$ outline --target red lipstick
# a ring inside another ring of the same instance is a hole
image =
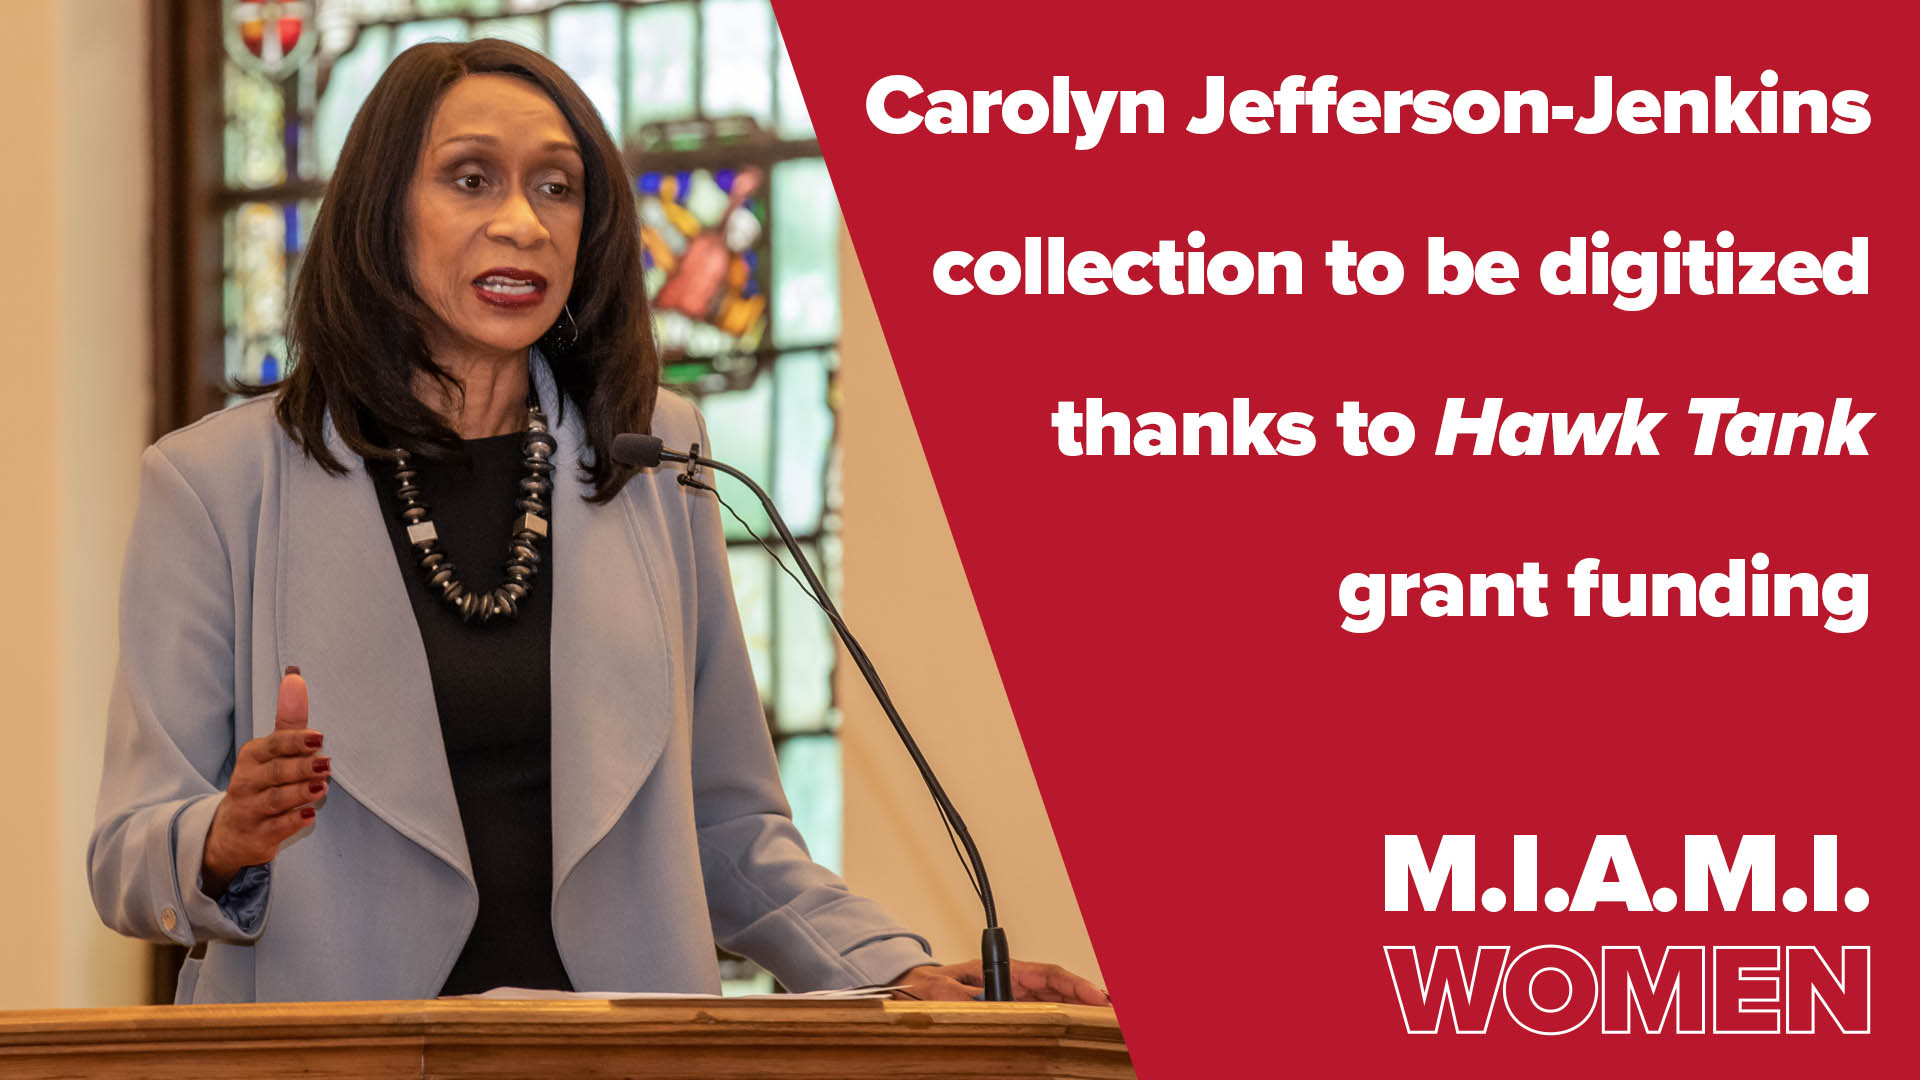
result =
[[[497,307],[516,309],[538,305],[544,298],[547,282],[543,276],[534,271],[511,267],[495,267],[474,278],[472,283],[477,296],[484,302]]]

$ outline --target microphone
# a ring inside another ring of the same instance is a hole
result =
[[[687,452],[668,449],[660,438],[647,434],[625,433],[614,436],[611,455],[616,463],[633,468],[654,468],[667,461],[687,465],[677,480],[684,486],[714,490],[697,476],[701,466],[736,478],[758,498],[782,541],[803,575],[808,592],[830,621],[918,769],[947,827],[963,848],[970,877],[983,906],[986,925],[982,935],[982,969],[985,1001],[1012,1001],[1011,959],[1004,930],[998,925],[997,914],[983,860],[962,819],[901,718],[872,663],[850,631],[770,497],[752,478],[727,464],[700,455],[697,442]]]
[[[615,436],[612,449],[612,455],[616,463],[635,468],[655,468],[663,461],[689,462],[691,455],[668,450],[661,439],[649,434],[623,433]]]

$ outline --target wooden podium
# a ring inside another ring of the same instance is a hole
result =
[[[680,999],[668,1001],[586,1001],[530,1002],[460,1000],[187,1006],[0,1012],[0,1076],[12,1080],[152,1078],[156,1080],[233,1080],[287,1077],[365,1080],[503,1078],[802,1078],[1131,1078],[1135,1074],[1110,1009],[1038,1003],[928,1003],[881,1001]]]

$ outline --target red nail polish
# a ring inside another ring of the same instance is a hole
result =
[[[289,665],[285,668],[283,676],[300,675],[300,668],[295,665]]]
[[[310,733],[305,738],[305,745],[310,749],[317,749],[321,747],[323,743],[323,735],[319,733]]]
[[[309,784],[309,793],[316,795],[320,794],[325,790],[326,786],[325,782],[319,781],[315,781]]]
[[[319,757],[315,759],[314,768],[314,773],[323,775],[330,772],[330,758],[326,757]]]
[[[310,807],[302,807],[299,814],[300,818],[304,820],[309,820],[315,818],[315,808]]]

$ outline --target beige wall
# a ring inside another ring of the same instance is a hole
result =
[[[0,619],[0,700],[6,735],[0,761],[0,855],[8,886],[0,890],[0,924],[10,928],[0,979],[0,1008],[133,1003],[145,995],[146,950],[102,928],[88,898],[83,862],[100,759],[100,730],[112,669],[117,571],[131,518],[138,450],[145,443],[150,375],[147,329],[148,162],[145,7],[135,0],[0,4],[0,96],[12,104],[0,198],[7,216],[8,257],[0,262],[0,315],[8,331],[0,387],[9,414],[0,427],[0,459],[11,463],[6,527],[0,529],[0,565],[9,568],[5,618]]]
[[[57,969],[57,938],[47,930],[58,924],[58,896],[48,875],[55,872],[58,837],[40,826],[59,804],[58,730],[49,723],[57,703],[54,627],[58,616],[57,537],[53,527],[58,479],[48,452],[57,444],[58,418],[47,406],[57,395],[59,334],[58,284],[49,274],[57,247],[57,222],[43,207],[58,175],[45,163],[38,169],[0,169],[0,205],[8,206],[10,245],[31,257],[0,259],[0,317],[6,329],[7,356],[0,360],[0,400],[7,402],[8,421],[0,424],[0,457],[39,466],[14,469],[14,491],[0,536],[0,564],[20,570],[9,574],[13,617],[0,620],[0,687],[5,694],[6,749],[0,758],[0,861],[10,880],[0,891],[0,925],[20,929],[9,936],[9,966],[47,976]],[[57,73],[54,14],[35,5],[0,6],[0,94],[14,103],[7,160],[52,162],[58,151],[58,115],[44,95]],[[50,1003],[56,988],[0,975],[0,1006],[17,1007]]]
[[[148,443],[152,373],[150,334],[150,137],[146,4],[136,0],[59,0],[61,157],[59,227],[62,250],[59,439],[60,626],[58,668],[61,781],[59,851],[61,973],[59,1003],[74,1006],[144,1002],[147,991],[148,949],[106,930],[93,910],[85,878],[84,855],[93,817],[106,710],[116,657],[118,570],[133,517],[139,452]]]
[[[1017,958],[1059,963],[1099,981],[1094,955],[852,246],[842,232],[843,341],[841,367],[845,562],[844,613],[978,844],[993,884],[1000,919]],[[918,773],[856,670],[843,654],[837,690],[845,711],[846,875],[854,888],[883,900],[906,924],[927,935],[943,961],[977,956],[983,917]]]

